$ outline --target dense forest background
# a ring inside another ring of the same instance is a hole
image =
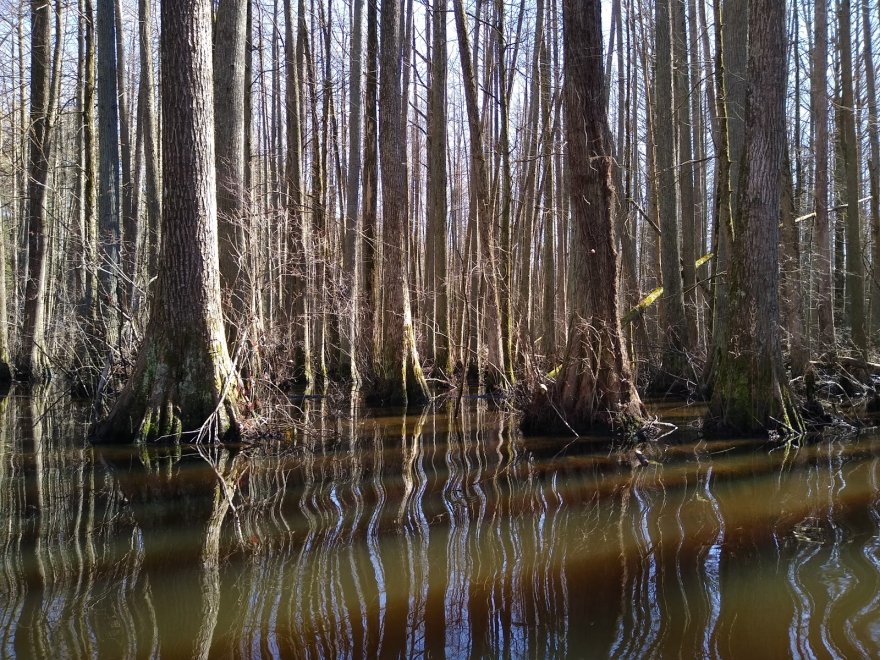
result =
[[[819,368],[843,370],[850,395],[865,393],[878,367],[869,360],[880,326],[880,186],[875,55],[880,6],[868,0],[767,1],[759,0],[614,0],[584,3],[541,0],[221,0],[210,5],[212,125],[196,122],[212,139],[215,185],[205,214],[217,217],[217,257],[227,350],[241,377],[239,389],[254,401],[260,388],[354,383],[372,400],[393,404],[425,399],[432,384],[462,386],[467,378],[501,391],[525,390],[533,408],[547,382],[555,420],[578,408],[585,424],[611,421],[608,411],[644,415],[635,390],[708,397],[719,417],[740,429],[802,426],[794,396],[810,399]],[[0,205],[0,360],[7,375],[38,382],[53,372],[100,401],[130,379],[166,262],[162,256],[176,240],[197,251],[199,234],[168,235],[186,216],[168,190],[192,185],[174,147],[190,137],[168,117],[199,95],[169,95],[179,52],[159,40],[168,17],[151,0],[4,0],[0,29]]]

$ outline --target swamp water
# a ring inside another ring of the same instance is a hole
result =
[[[647,466],[592,439],[521,438],[512,416],[474,401],[455,419],[444,409],[401,417],[372,411],[322,418],[319,403],[311,402],[306,427],[285,441],[241,449],[92,447],[84,440],[83,411],[61,398],[9,396],[0,403],[0,656],[35,657],[534,657],[878,657],[880,653],[880,434],[784,450],[761,439],[705,442],[684,434],[649,449]]]

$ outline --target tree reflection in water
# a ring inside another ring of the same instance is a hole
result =
[[[579,441],[560,454],[560,439],[521,439],[514,419],[478,401],[455,417],[443,407],[402,416],[353,408],[348,415],[330,415],[325,401],[309,399],[293,436],[257,447],[93,448],[85,443],[78,407],[46,391],[0,398],[0,509],[2,554],[0,623],[3,655],[147,657],[314,656],[650,656],[676,653],[696,657],[739,654],[872,656],[878,654],[880,563],[879,436],[772,451],[760,441],[689,442],[657,448],[659,462],[636,468],[593,440]]]

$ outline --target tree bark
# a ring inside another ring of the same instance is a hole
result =
[[[243,267],[245,256],[243,226],[247,218],[247,191],[245,185],[245,144],[244,121],[246,25],[248,0],[221,0],[218,6],[214,39],[214,93],[218,228],[221,292],[225,302],[227,343],[233,352],[246,337],[248,287],[246,282],[247,272]]]
[[[97,328],[101,341],[105,344],[98,349],[106,356],[115,348],[119,337],[119,293],[124,285],[119,284],[121,263],[121,197],[118,88],[117,67],[117,44],[114,0],[98,0],[96,8],[98,119],[98,250],[99,254],[97,316]]]
[[[221,307],[217,225],[211,42],[211,0],[163,0],[161,5],[162,129],[162,143],[165,160],[163,187],[162,251],[158,283],[147,329],[131,379],[122,392],[109,416],[93,430],[94,440],[107,442],[203,440],[206,436],[220,438],[234,436],[238,430],[238,379],[227,350]]]
[[[671,27],[671,2],[679,0],[655,0],[656,41],[655,91],[654,96],[655,118],[655,155],[658,174],[658,200],[661,234],[661,267],[664,295],[660,307],[661,339],[662,346],[661,367],[654,379],[653,387],[660,391],[680,387],[682,381],[688,378],[690,368],[688,354],[687,329],[681,266],[681,238],[679,220],[679,189],[676,177],[676,151],[674,109],[680,100],[675,97],[673,83]]]
[[[303,377],[308,383],[312,382],[311,330],[308,315],[306,288],[308,268],[306,250],[310,240],[308,222],[304,214],[302,188],[302,128],[301,89],[302,63],[300,57],[301,50],[295,38],[294,15],[292,9],[292,0],[284,0],[286,86],[285,111],[287,135],[285,174],[287,229],[286,237],[288,257],[286,268],[285,283],[285,318],[293,344],[294,367],[303,370]]]
[[[686,346],[692,351],[697,344],[697,286],[695,262],[698,257],[697,250],[696,227],[697,205],[692,127],[697,118],[690,113],[692,92],[689,67],[687,31],[684,0],[672,0],[672,41],[674,80],[674,111],[677,136],[678,158],[676,163],[677,179],[680,195],[681,267],[686,323]]]
[[[851,340],[858,355],[863,360],[867,360],[867,339],[865,319],[864,268],[859,207],[859,171],[858,148],[855,121],[855,101],[854,97],[851,17],[852,13],[850,0],[837,0],[839,35],[837,40],[840,51],[840,58],[842,91],[841,106],[837,109],[841,114],[843,168],[845,177],[846,226],[846,315],[851,331]]]
[[[469,214],[473,223],[478,229],[483,265],[486,295],[483,299],[486,308],[485,319],[487,356],[485,366],[488,371],[488,385],[493,386],[500,384],[507,376],[505,349],[501,327],[501,300],[499,286],[498,248],[485,158],[482,123],[477,98],[477,90],[467,24],[462,0],[453,0],[461,63],[470,142],[471,158]]]
[[[815,261],[818,329],[817,344],[824,351],[835,352],[835,335],[833,285],[833,268],[830,221],[828,212],[829,182],[828,160],[829,154],[827,70],[828,64],[828,0],[815,0],[815,33],[812,57],[811,98],[814,126],[815,187],[814,192],[815,225]]]
[[[377,268],[378,248],[376,237],[378,206],[378,162],[377,145],[378,127],[377,120],[378,68],[378,0],[367,0],[367,33],[364,98],[364,141],[362,208],[362,224],[363,228],[361,270],[363,322],[361,332],[365,340],[361,349],[364,353],[361,364],[372,364],[377,354],[376,328],[380,297]]]
[[[81,330],[75,351],[81,360],[80,368],[73,370],[75,379],[74,388],[89,392],[94,381],[94,373],[99,364],[95,341],[97,286],[96,268],[97,208],[97,160],[95,138],[96,53],[95,43],[94,6],[92,0],[82,0],[80,20],[82,59],[81,75],[80,120],[80,183],[78,187],[80,194],[79,206],[81,227],[80,232],[82,244],[78,256],[81,284],[77,304],[77,320]]]
[[[24,297],[24,313],[19,353],[16,358],[16,376],[25,380],[42,380],[48,377],[48,364],[44,325],[47,251],[47,184],[49,168],[51,122],[50,95],[50,43],[51,39],[50,6],[46,0],[31,0],[31,62],[29,152],[27,194],[28,200],[27,225],[27,272]]]
[[[618,264],[612,220],[613,192],[612,182],[613,166],[608,139],[610,135],[605,110],[601,10],[600,0],[563,0],[563,22],[567,155],[573,231],[573,240],[570,263],[572,282],[575,288],[571,321],[563,365],[558,380],[547,394],[554,403],[549,407],[540,395],[527,412],[523,422],[525,430],[545,432],[548,427],[560,427],[560,415],[576,431],[596,427],[633,429],[645,413],[631,376],[627,352],[620,326],[618,303]]]
[[[451,375],[452,369],[450,346],[451,330],[449,323],[447,281],[448,206],[447,199],[448,180],[447,175],[447,31],[446,20],[447,0],[434,0],[431,12],[431,31],[432,53],[428,94],[427,177],[427,217],[428,229],[426,251],[426,275],[430,285],[427,292],[431,299],[431,317],[429,321],[429,344],[434,366],[441,374]]]
[[[748,60],[746,120],[740,198],[734,218],[731,266],[728,331],[721,346],[715,371],[710,411],[716,425],[730,432],[748,434],[782,425],[797,429],[801,424],[792,404],[783,362],[779,332],[779,264],[780,174],[785,146],[786,36],[785,28],[786,3],[778,0],[751,0],[749,10],[750,48]]]
[[[497,148],[500,160],[498,194],[500,230],[499,259],[497,284],[499,301],[499,321],[500,325],[502,354],[504,358],[505,375],[510,385],[515,382],[513,365],[514,357],[512,306],[512,265],[511,210],[512,182],[509,127],[510,121],[510,102],[508,86],[507,60],[508,56],[504,6],[504,0],[495,0],[496,23],[495,28],[495,53],[497,72],[496,92],[499,106],[499,123]]]
[[[740,183],[740,166],[742,160],[747,47],[748,41],[748,0],[724,0],[715,4],[716,35],[720,36],[721,41],[715,41],[718,52],[723,55],[724,67],[716,86],[718,96],[716,118],[719,134],[726,131],[726,137],[720,137],[726,142],[729,167],[729,176],[724,180],[718,179],[718,187],[726,187],[730,192],[729,207],[716,205],[717,210],[723,212],[730,211],[729,219],[735,215]],[[714,296],[713,311],[712,344],[716,347],[721,346],[727,330],[730,260],[732,233],[726,220],[716,213],[715,222]],[[712,381],[712,372],[717,351],[713,349],[706,371],[709,375],[708,382]],[[719,128],[723,121],[727,130]]]
[[[361,383],[358,365],[357,345],[360,329],[360,317],[359,300],[360,294],[359,265],[361,250],[361,224],[359,212],[359,198],[361,177],[362,131],[362,107],[361,103],[363,46],[362,41],[364,0],[355,0],[353,7],[352,37],[350,55],[351,65],[349,99],[349,148],[346,190],[345,233],[343,257],[343,271],[348,287],[345,313],[342,318],[344,326],[341,333],[343,342],[340,358],[344,373],[357,386]]]
[[[800,260],[800,239],[798,226],[795,221],[796,211],[790,159],[786,148],[783,160],[781,191],[781,278],[782,313],[787,334],[792,377],[799,377],[805,374],[809,365],[809,352],[806,342],[803,296],[803,281]]]
[[[379,69],[379,140],[382,194],[382,235],[383,243],[381,271],[383,295],[381,336],[382,342],[375,368],[372,398],[390,404],[409,404],[427,400],[429,393],[427,383],[422,371],[417,350],[410,303],[409,270],[407,259],[407,179],[404,165],[406,142],[402,119],[401,62],[402,56],[400,3],[396,0],[382,0],[380,28],[381,50]]]
[[[120,165],[119,214],[120,230],[119,254],[120,274],[117,294],[121,310],[129,312],[136,276],[138,219],[134,201],[137,197],[134,193],[129,104],[126,83],[126,73],[124,37],[121,8],[121,0],[115,0],[112,15],[115,25],[114,33],[116,54],[115,64],[118,116],[118,132]]]
[[[873,53],[871,24],[868,0],[862,0],[863,41],[866,91],[868,114],[868,133],[870,148],[870,157],[868,170],[870,185],[870,223],[872,242],[872,265],[870,283],[870,307],[871,311],[869,331],[874,340],[875,346],[880,340],[880,135],[876,83],[876,72]]]
[[[4,218],[0,220],[0,384],[8,383],[12,378],[8,326],[7,290],[6,273],[7,262],[6,249],[6,242],[7,232],[4,213]],[[0,197],[0,208],[5,207]],[[0,150],[2,150],[2,138],[0,138]]]
[[[139,126],[142,136],[144,167],[144,177],[146,220],[146,228],[144,236],[147,270],[147,281],[157,274],[159,250],[159,234],[161,215],[161,180],[158,149],[152,39],[152,9],[150,0],[139,0],[140,80],[138,107],[139,116]]]

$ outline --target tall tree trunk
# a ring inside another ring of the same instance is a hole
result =
[[[684,0],[672,0],[671,8],[672,28],[674,110],[677,135],[678,159],[676,163],[677,180],[680,193],[680,216],[682,281],[684,289],[685,315],[687,326],[686,345],[692,349],[697,345],[697,291],[695,262],[698,256],[696,222],[697,205],[692,126],[696,119],[691,113],[691,97],[696,94],[691,88],[691,77],[689,69],[687,29]]]
[[[396,0],[381,0],[381,52],[379,68],[379,140],[382,194],[382,233],[383,245],[381,274],[384,300],[381,331],[382,345],[375,367],[373,397],[386,403],[407,404],[426,400],[429,394],[418,356],[411,312],[407,254],[407,181],[404,162],[406,143],[403,122],[401,80],[401,59],[402,55],[400,3]]]
[[[294,367],[302,370],[306,382],[312,382],[311,330],[308,315],[306,288],[308,280],[307,259],[306,251],[309,238],[308,224],[303,207],[302,182],[302,110],[301,85],[302,65],[299,46],[294,37],[295,32],[292,0],[284,0],[286,85],[285,113],[287,134],[287,146],[285,172],[287,227],[286,239],[288,256],[285,281],[285,322],[289,327],[293,345]]]
[[[828,209],[829,189],[828,160],[829,156],[827,72],[828,64],[828,0],[815,0],[815,33],[812,57],[811,98],[814,127],[815,184],[814,195],[815,223],[815,243],[814,268],[817,273],[817,298],[816,302],[818,327],[817,346],[828,352],[835,353],[835,336],[831,231]]]
[[[159,250],[159,229],[161,217],[161,181],[159,160],[153,61],[152,34],[152,9],[150,0],[139,0],[140,75],[138,109],[139,117],[139,126],[142,136],[144,167],[144,178],[146,221],[146,229],[144,233],[148,282],[157,274]]]
[[[563,22],[567,156],[570,174],[569,187],[573,224],[573,240],[570,263],[574,291],[572,315],[562,371],[548,396],[556,403],[549,407],[540,395],[523,421],[526,430],[544,432],[549,426],[560,427],[559,413],[575,430],[600,426],[613,429],[619,425],[638,423],[645,413],[632,378],[619,318],[618,297],[618,263],[612,219],[613,193],[612,183],[613,167],[604,99],[605,82],[602,64],[601,0],[563,0]]]
[[[785,145],[786,41],[786,3],[778,0],[750,0],[749,15],[750,39],[747,83],[748,87],[740,201],[734,216],[734,239],[732,244],[728,331],[718,357],[719,363],[715,371],[710,411],[718,426],[734,432],[747,434],[782,424],[795,428],[799,426],[798,416],[792,405],[783,362],[779,333],[779,261],[780,175]]]
[[[94,340],[95,334],[98,292],[96,248],[97,242],[97,169],[95,111],[96,79],[96,58],[94,8],[92,0],[83,0],[81,8],[82,52],[82,67],[80,119],[81,128],[80,161],[81,168],[80,207],[82,246],[79,267],[82,272],[82,286],[81,297],[78,301],[77,315],[82,331],[76,347],[76,354],[81,356],[83,369],[76,372],[74,387],[90,392],[94,379],[94,370],[100,364]]]
[[[427,290],[432,308],[429,323],[429,344],[434,366],[441,374],[451,376],[452,368],[450,347],[451,331],[448,308],[447,274],[448,214],[447,191],[449,184],[447,176],[447,30],[446,20],[447,0],[434,0],[431,9],[431,41],[432,47],[428,95],[427,176],[427,208],[426,275],[430,285]]]
[[[29,152],[27,194],[28,199],[27,230],[27,274],[24,297],[24,314],[19,352],[16,358],[16,375],[26,380],[42,380],[48,376],[48,362],[44,328],[47,243],[47,184],[49,168],[51,120],[50,97],[50,44],[51,40],[50,5],[46,0],[31,0],[31,62]]]
[[[518,283],[519,287],[518,300],[520,335],[523,345],[520,350],[527,354],[531,351],[534,336],[532,316],[533,302],[533,249],[535,226],[541,203],[538,187],[539,174],[538,169],[540,144],[540,98],[541,94],[540,81],[541,75],[539,54],[544,46],[545,35],[544,22],[545,9],[544,0],[537,0],[535,4],[535,26],[531,68],[531,81],[529,87],[527,118],[525,122],[525,144],[524,151],[526,158],[523,168],[524,173],[521,185],[520,206],[518,212],[518,218],[520,243]]]
[[[115,24],[115,67],[118,115],[118,128],[120,167],[119,210],[120,233],[119,252],[120,276],[118,287],[118,296],[121,309],[128,313],[136,279],[135,274],[137,259],[137,210],[134,205],[135,196],[134,192],[130,122],[125,57],[124,35],[121,10],[121,0],[114,0],[113,17]]]
[[[163,0],[161,5],[162,139],[164,162],[161,266],[146,333],[132,376],[108,417],[93,430],[94,439],[108,442],[201,440],[206,437],[226,438],[238,433],[238,379],[227,350],[221,306],[217,226],[211,43],[211,0]]]
[[[359,266],[361,251],[361,223],[359,213],[359,196],[361,179],[362,127],[362,107],[361,103],[363,50],[362,43],[364,0],[355,0],[352,8],[353,16],[350,56],[351,64],[349,98],[349,147],[346,192],[344,259],[343,269],[348,288],[346,303],[348,307],[342,317],[345,326],[340,334],[343,340],[340,359],[344,374],[350,377],[356,387],[361,383],[358,365],[357,345],[359,336],[360,318],[359,300],[360,294]]]
[[[462,0],[453,0],[463,78],[471,151],[471,193],[469,203],[469,211],[473,224],[478,228],[481,247],[486,295],[483,299],[487,312],[485,316],[487,359],[488,383],[491,387],[500,384],[507,376],[505,349],[501,328],[501,299],[499,287],[498,247],[495,235],[495,226],[484,150],[482,120],[478,106],[476,80],[473,67],[467,23]]]
[[[363,349],[365,353],[362,363],[372,363],[376,359],[378,343],[375,330],[378,322],[381,296],[376,265],[378,261],[378,245],[376,240],[378,205],[378,158],[377,147],[378,125],[377,112],[379,43],[378,38],[378,0],[367,0],[367,34],[364,99],[364,118],[363,199],[362,221],[363,229],[361,270],[363,322],[362,334],[365,339]]]
[[[495,0],[495,11],[496,15],[495,38],[497,70],[497,79],[496,92],[499,104],[499,138],[497,148],[500,152],[500,181],[498,186],[500,231],[498,291],[500,306],[499,313],[502,353],[505,358],[506,378],[511,384],[515,382],[514,369],[512,302],[512,265],[511,212],[512,182],[509,127],[510,123],[510,105],[507,66],[507,42],[505,22],[504,0]]]
[[[245,181],[245,144],[244,121],[246,24],[248,0],[221,0],[217,9],[214,43],[214,98],[219,255],[221,290],[225,302],[227,343],[234,353],[241,342],[246,340],[249,287],[247,281],[247,271],[243,268],[245,256],[244,224],[247,220],[248,208]]]
[[[851,0],[838,0],[838,12],[840,63],[842,74],[842,97],[840,105],[843,155],[843,165],[845,178],[846,226],[846,315],[851,331],[851,339],[860,359],[867,360],[867,339],[865,318],[864,269],[859,208],[859,170],[858,147],[855,123],[855,104],[853,84],[852,32],[851,27]]]
[[[656,34],[655,103],[655,155],[658,172],[659,194],[658,200],[661,234],[661,266],[664,295],[660,307],[661,336],[663,347],[660,371],[655,378],[654,388],[663,391],[676,387],[689,377],[688,338],[681,266],[681,237],[679,221],[679,189],[676,179],[676,154],[674,109],[682,100],[675,97],[673,85],[671,3],[679,0],[656,0],[655,7]]]
[[[8,383],[12,378],[11,364],[12,364],[10,351],[8,327],[7,287],[6,274],[7,264],[6,245],[8,233],[6,223],[7,216],[6,212],[7,206],[4,199],[0,195],[0,209],[4,209],[0,221],[0,384]],[[4,152],[3,146],[4,138],[0,135],[0,153]]]
[[[867,124],[870,149],[870,157],[868,171],[869,176],[870,210],[870,231],[872,239],[872,265],[869,292],[871,313],[869,329],[870,336],[874,338],[874,344],[880,342],[880,132],[877,97],[875,68],[872,41],[872,32],[868,0],[862,0],[863,44],[864,53],[866,92],[868,112]]]
[[[307,223],[307,236],[304,242],[305,249],[306,279],[305,295],[307,312],[305,317],[310,325],[310,352],[312,359],[310,385],[326,381],[325,340],[324,334],[326,311],[320,302],[324,292],[324,270],[323,247],[325,239],[325,151],[322,147],[322,135],[326,127],[326,121],[319,120],[318,110],[319,102],[315,64],[303,0],[299,0],[297,44],[301,89],[308,89],[308,97],[301,95],[304,113],[311,116],[310,146],[311,172],[311,189],[307,202],[310,212],[303,215]],[[304,119],[303,128],[308,124]]]
[[[628,187],[624,182],[629,173],[627,166],[629,155],[629,144],[633,138],[628,132],[628,121],[627,110],[630,102],[627,71],[627,63],[633,60],[624,58],[624,26],[621,0],[614,0],[612,14],[618,36],[616,51],[617,81],[617,116],[615,158],[617,165],[615,169],[616,202],[615,207],[616,224],[620,239],[623,289],[622,301],[628,310],[639,301],[639,292],[635,235],[636,225],[631,210]],[[637,322],[638,331],[642,330],[644,322],[640,318]]]
[[[98,119],[98,176],[99,282],[97,315],[99,336],[104,345],[99,350],[109,358],[119,338],[119,293],[124,286],[124,278],[119,278],[121,263],[120,251],[121,239],[121,191],[119,146],[119,120],[115,7],[115,0],[98,0],[96,8]]]
[[[805,374],[809,365],[809,352],[805,342],[806,336],[803,299],[803,281],[800,263],[800,245],[799,228],[795,221],[796,211],[791,162],[786,149],[784,154],[781,178],[781,248],[780,252],[781,266],[781,291],[784,326],[787,332],[792,376],[799,377]]]
[[[544,171],[541,208],[541,214],[544,237],[542,259],[543,270],[542,313],[542,346],[547,364],[554,369],[558,358],[559,347],[557,341],[558,328],[557,309],[560,292],[557,286],[560,282],[557,278],[557,262],[563,255],[557,255],[559,232],[558,219],[562,216],[554,201],[557,183],[562,177],[556,166],[558,162],[553,153],[555,146],[554,142],[557,131],[554,121],[550,88],[551,70],[548,51],[545,38],[539,55],[542,152]]]
[[[720,42],[716,41],[716,48],[723,54],[724,66],[722,77],[716,84],[718,97],[723,96],[723,108],[717,103],[716,120],[720,125],[723,115],[727,135],[726,140],[730,171],[728,181],[717,180],[718,187],[728,187],[730,191],[730,217],[735,216],[740,182],[740,169],[742,158],[744,128],[748,29],[748,0],[724,0],[715,4],[716,33],[722,38]],[[732,231],[725,231],[725,219],[715,215],[715,267],[712,340],[713,346],[722,348],[727,324],[730,258]],[[706,372],[711,374],[718,351],[713,349]],[[725,212],[725,208],[716,204],[716,209]],[[724,87],[723,95],[721,89],[722,83]]]
[[[710,125],[704,114],[702,90],[704,85],[711,91],[711,98],[714,99],[714,90],[711,86],[711,75],[707,81],[701,76],[701,67],[698,13],[695,0],[687,0],[688,8],[688,37],[690,49],[690,68],[692,84],[691,97],[692,138],[693,142],[695,194],[694,229],[695,258],[700,257],[708,251],[706,244],[708,188],[705,135],[705,126]],[[697,285],[694,296],[698,336],[694,348],[706,346],[706,322],[707,316],[706,297],[707,287],[699,283],[705,280],[710,268],[706,266],[695,270],[695,278]]]

